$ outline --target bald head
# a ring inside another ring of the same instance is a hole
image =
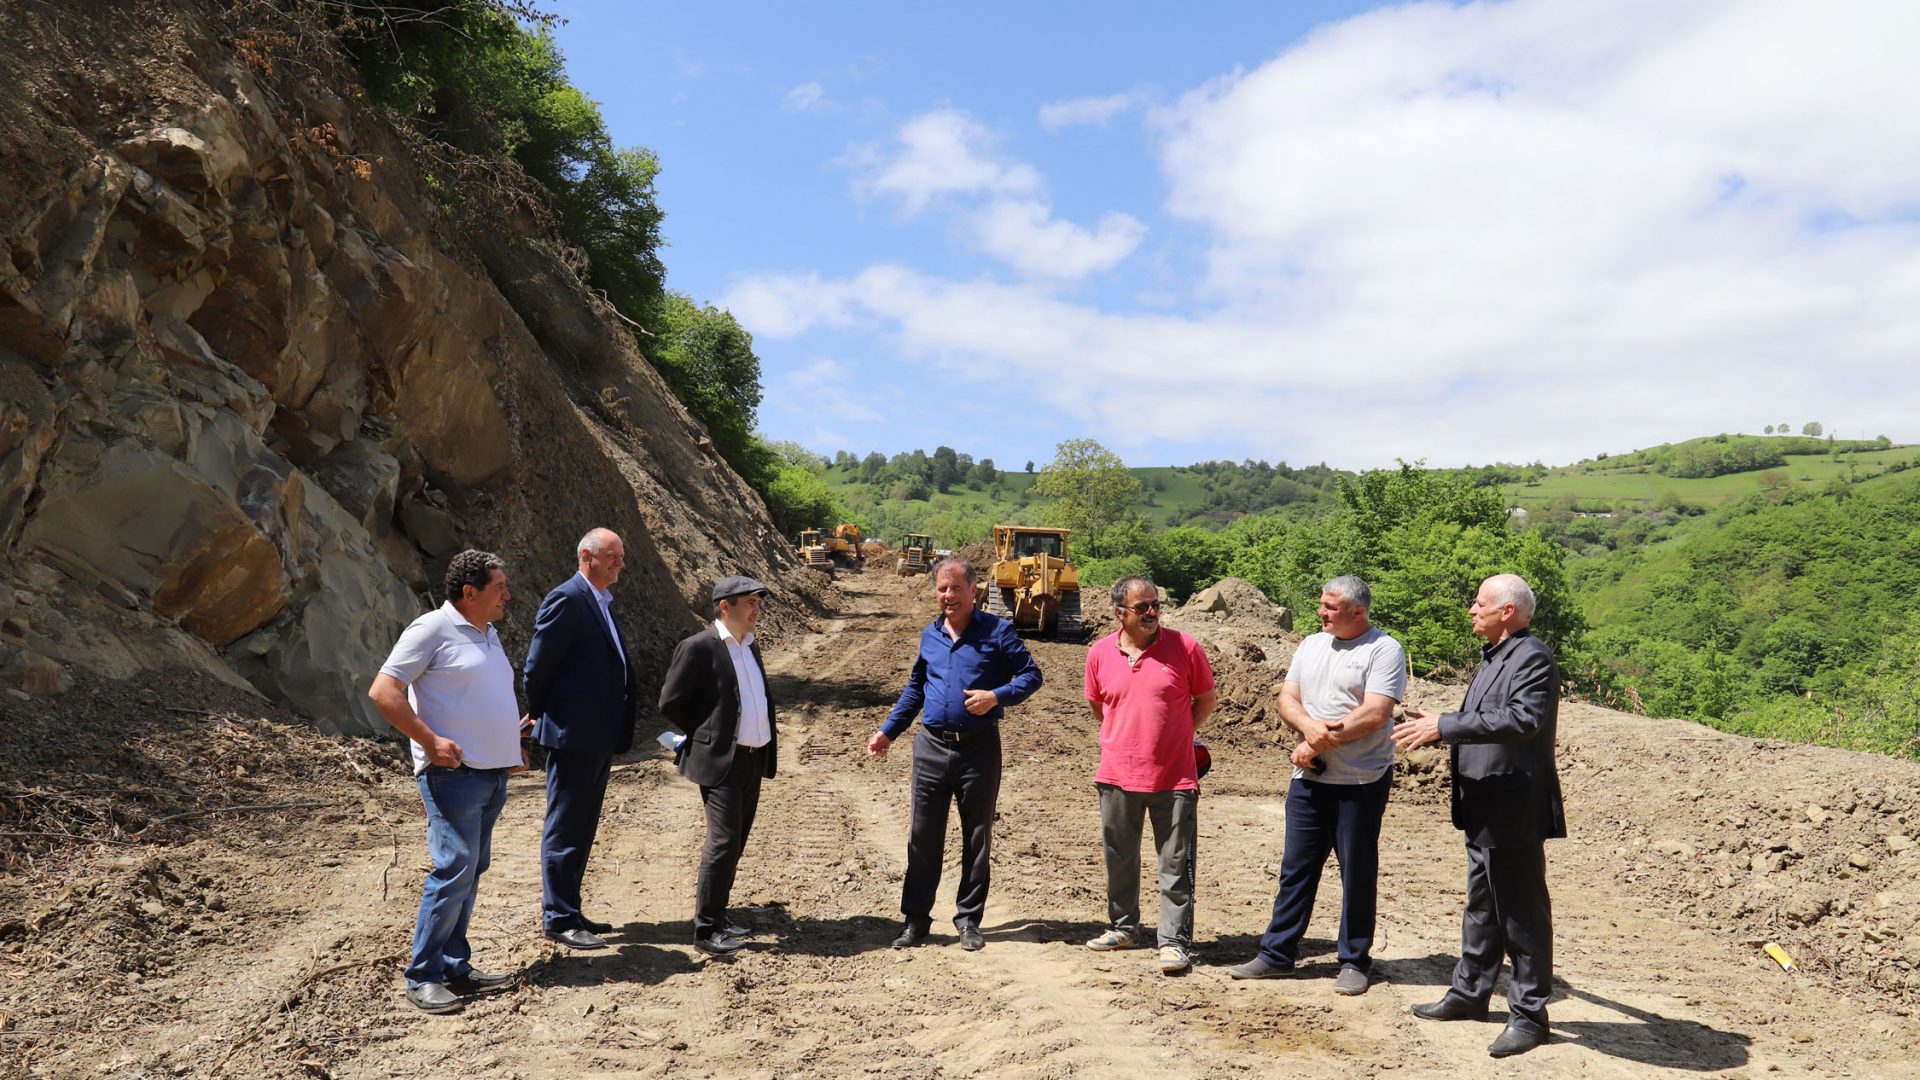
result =
[[[584,534],[576,545],[579,571],[596,589],[607,590],[617,581],[624,566],[624,545],[620,537],[610,529],[598,526]]]
[[[1469,610],[1473,633],[1484,638],[1491,644],[1497,644],[1509,636],[1529,626],[1536,604],[1534,594],[1526,581],[1517,575],[1502,574],[1490,577],[1483,581]]]

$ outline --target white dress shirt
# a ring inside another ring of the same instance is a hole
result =
[[[736,639],[724,623],[716,619],[714,625],[717,633],[727,647],[739,687],[740,706],[736,740],[739,745],[754,748],[766,746],[772,738],[766,689],[759,667],[750,650],[756,636],[750,633],[743,639]]]
[[[601,613],[622,661],[624,673],[627,666],[627,660],[621,638],[610,612],[610,605],[614,596],[610,590],[602,590],[592,585],[591,581],[586,578],[582,571],[576,574],[586,583],[598,602]]]

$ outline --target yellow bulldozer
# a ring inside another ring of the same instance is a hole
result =
[[[797,541],[797,552],[806,568],[824,571],[831,577],[833,569],[833,562],[821,531],[817,529],[808,529],[800,532]]]
[[[916,574],[929,572],[934,562],[933,537],[928,534],[908,534],[902,548],[897,564],[897,573],[901,576],[911,576]]]
[[[857,524],[841,523],[822,539],[831,559],[837,564],[849,568],[858,568],[863,564],[864,556],[861,550],[862,536]]]
[[[978,589],[978,606],[1012,621],[1017,629],[1036,631],[1058,638],[1078,638],[1083,631],[1079,575],[1068,556],[1068,530],[997,524],[993,531],[994,559]]]

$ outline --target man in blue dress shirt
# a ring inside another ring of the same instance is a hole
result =
[[[923,711],[922,732],[914,744],[911,827],[902,901],[905,927],[891,945],[901,949],[924,943],[930,931],[931,911],[941,872],[949,804],[958,804],[964,848],[954,921],[962,948],[975,951],[985,946],[980,928],[989,886],[991,831],[1003,767],[998,724],[1006,707],[1022,703],[1040,687],[1043,677],[1009,621],[974,607],[973,568],[963,560],[950,558],[937,565],[932,577],[941,614],[921,632],[918,656],[906,685],[885,724],[868,742],[869,756],[880,757]]]

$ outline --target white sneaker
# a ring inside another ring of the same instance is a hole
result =
[[[1163,974],[1172,974],[1187,971],[1191,966],[1190,956],[1184,948],[1178,945],[1164,945],[1159,948],[1158,957],[1158,965]]]
[[[1086,947],[1096,951],[1108,951],[1131,948],[1135,946],[1135,942],[1132,936],[1124,931],[1116,929],[1110,929],[1099,936],[1086,942]]]

